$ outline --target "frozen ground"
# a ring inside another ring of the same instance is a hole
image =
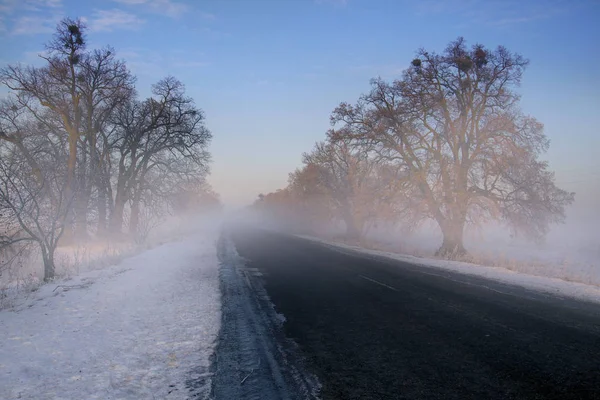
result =
[[[193,235],[180,241],[161,245],[106,269],[87,272],[73,279],[60,281],[45,285],[11,311],[0,311],[0,399],[162,399],[207,398],[210,391],[210,360],[220,327],[220,297],[218,283],[218,264],[215,244],[217,235],[213,232]]]
[[[600,286],[571,282],[556,278],[544,276],[533,275],[515,271],[500,267],[491,267],[469,263],[426,258],[384,251],[367,249],[360,247],[304,235],[298,235],[304,238],[322,243],[336,248],[362,252],[367,254],[387,257],[413,264],[426,266],[444,270],[450,270],[465,274],[475,275],[552,294],[560,296],[570,297],[595,302],[600,302]]]

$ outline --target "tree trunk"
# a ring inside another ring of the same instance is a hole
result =
[[[440,224],[443,236],[443,242],[441,247],[436,251],[436,256],[453,259],[461,258],[463,256],[467,253],[463,243],[463,239],[465,219],[463,218],[459,218],[454,220],[447,220],[441,223]]]
[[[362,235],[362,223],[360,223],[354,214],[350,210],[346,209],[343,213],[344,217],[344,221],[346,226],[346,238],[350,240],[360,240]]]
[[[48,282],[55,278],[55,274],[54,253],[54,249],[47,249],[44,244],[40,243],[41,248],[44,267],[44,282]]]
[[[93,166],[88,158],[85,146],[89,146],[90,141],[86,140],[83,144],[84,148],[82,149],[80,161],[78,167],[79,171],[79,175],[75,200],[75,238],[79,241],[83,241],[87,240],[87,226],[88,208],[91,195],[92,184],[91,173]]]
[[[126,200],[124,196],[120,196],[118,192],[117,195],[113,211],[111,215],[110,222],[110,232],[116,234],[121,233],[123,224],[124,212]]]
[[[76,236],[74,230],[75,209],[74,205],[75,189],[75,172],[77,161],[77,134],[69,131],[68,141],[69,149],[66,180],[64,190],[64,198],[65,210],[64,214],[65,228],[64,233],[61,239],[61,243],[68,244],[74,242]]]
[[[129,232],[132,238],[136,238],[138,233],[139,220],[140,208],[141,196],[141,192],[137,191],[134,196],[131,206],[131,212],[129,224]]]
[[[88,239],[87,232],[87,216],[89,199],[88,195],[87,190],[84,190],[78,194],[76,198],[75,213],[75,230],[74,228],[75,238],[79,241],[84,241]]]
[[[75,172],[77,157],[77,136],[69,133],[69,152],[68,159],[67,172],[66,191],[67,195],[66,198],[68,202],[72,200],[71,198],[74,193],[74,186]]]
[[[111,233],[116,234],[121,233],[123,224],[124,210],[127,199],[125,182],[123,178],[119,177],[117,185],[114,206],[110,217],[109,228]]]
[[[106,227],[107,217],[107,199],[106,195],[105,188],[99,185],[98,188],[98,196],[97,203],[98,215],[97,232],[97,236],[102,237],[106,235],[106,231],[107,225]]]

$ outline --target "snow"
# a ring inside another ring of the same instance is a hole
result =
[[[546,293],[588,301],[600,303],[600,287],[576,282],[571,282],[551,277],[533,275],[514,271],[499,267],[492,267],[463,262],[425,258],[408,255],[369,249],[305,235],[298,235],[299,237],[324,244],[334,248],[356,251],[366,254],[385,257],[404,262],[428,268],[424,269],[423,273],[437,274],[435,270],[452,271],[457,273],[477,276]]]
[[[219,333],[221,313],[216,246],[216,235],[204,232],[173,243],[164,244],[105,269],[87,272],[73,279],[60,281],[43,286],[16,309],[0,311],[0,398],[5,399],[159,399],[208,398],[210,390],[210,360]]]
[[[600,239],[597,234],[596,224],[587,224],[573,219],[568,224],[554,226],[547,236],[544,243],[536,244],[517,237],[512,237],[507,229],[500,226],[490,224],[479,229],[465,229],[465,246],[477,264],[504,267],[528,274],[555,278],[600,286]],[[381,250],[397,251],[400,247],[400,252],[420,256],[433,255],[442,242],[442,237],[438,227],[429,225],[410,233],[396,232],[372,232],[368,239],[381,245]]]

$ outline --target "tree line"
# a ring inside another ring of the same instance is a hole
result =
[[[552,172],[541,158],[550,146],[541,123],[521,110],[518,89],[529,61],[501,46],[491,49],[478,44],[469,47],[463,38],[457,38],[441,54],[420,49],[411,63],[398,79],[391,82],[378,78],[371,81],[371,89],[354,103],[341,103],[331,114],[331,126],[324,141],[317,143],[313,150],[303,155],[302,167],[290,174],[287,188],[260,197],[253,206],[264,215],[303,229],[314,230],[336,221],[343,221],[349,238],[359,239],[373,226],[383,224],[413,227],[426,220],[435,221],[444,238],[437,255],[451,258],[466,255],[463,240],[464,229],[470,225],[480,225],[490,221],[502,221],[515,232],[534,240],[542,240],[552,224],[564,222],[566,207],[574,201],[574,194],[558,188]]]
[[[208,148],[212,135],[206,126],[204,113],[186,93],[183,83],[169,75],[152,86],[151,97],[140,99],[135,86],[136,79],[111,47],[90,50],[87,45],[86,26],[82,21],[67,18],[61,21],[41,58],[43,66],[12,64],[0,68],[0,83],[9,89],[9,95],[0,101],[0,251],[36,245],[41,252],[44,264],[44,280],[53,279],[55,272],[54,253],[58,245],[84,241],[92,237],[106,237],[143,240],[160,217],[170,212],[203,205],[218,208],[219,200],[206,181],[209,170],[210,155]]]

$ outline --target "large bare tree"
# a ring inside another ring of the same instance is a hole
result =
[[[493,50],[480,45],[469,46],[460,38],[449,45],[442,54],[419,50],[415,59],[399,80],[389,83],[379,79],[373,81],[371,92],[362,96],[355,105],[343,103],[332,113],[333,129],[328,133],[331,140],[348,140],[375,154],[382,161],[396,165],[408,190],[417,202],[422,217],[436,220],[443,234],[443,243],[438,252],[442,257],[464,254],[463,235],[465,224],[497,219],[505,221],[515,230],[535,239],[540,239],[547,233],[550,224],[564,221],[566,206],[572,203],[575,195],[557,187],[554,182],[554,175],[540,156],[548,149],[549,141],[543,133],[543,125],[534,118],[523,113],[519,106],[520,95],[516,92],[528,61],[500,46]]]
[[[143,101],[137,101],[134,86],[134,78],[111,47],[86,51],[85,26],[80,20],[63,19],[58,25],[53,38],[47,45],[47,52],[41,55],[44,64],[40,67],[17,64],[0,67],[0,82],[10,90],[9,95],[0,102],[0,252],[14,253],[15,246],[38,244],[44,261],[44,279],[49,280],[54,276],[54,252],[60,239],[70,233],[71,239],[87,237],[88,221],[97,216],[97,234],[102,235],[110,217],[119,232],[124,218],[123,211],[128,204],[129,229],[135,239],[143,239],[160,215],[171,210],[173,193],[190,190],[200,193],[207,188],[206,179],[210,157],[207,148],[212,136],[205,126],[203,113],[186,94],[182,83],[170,76],[153,85],[153,96]]]
[[[185,182],[190,179],[195,179],[201,182],[208,172],[208,165],[210,158],[207,148],[212,136],[204,123],[204,114],[185,93],[184,84],[172,77],[167,77],[153,86],[153,97],[140,102],[134,100],[124,103],[117,109],[113,119],[115,143],[115,147],[118,151],[116,164],[118,169],[114,206],[110,223],[112,232],[121,232],[125,208],[129,201],[131,211],[129,229],[132,234],[136,232],[143,195],[156,194],[160,191],[160,185],[151,184],[152,179],[156,184],[158,175],[163,183],[167,183],[166,175],[170,176],[171,182]],[[169,197],[165,192],[164,199]]]
[[[88,205],[92,189],[95,185],[100,195],[98,202],[100,229],[106,219],[105,201],[106,181],[99,178],[103,160],[99,150],[98,139],[115,107],[133,94],[133,79],[122,61],[115,58],[114,50],[108,47],[100,50],[87,51],[85,35],[86,28],[82,21],[66,18],[59,23],[53,38],[46,46],[47,54],[39,56],[46,62],[42,67],[25,66],[20,64],[12,65],[0,69],[0,81],[12,91],[17,101],[42,123],[48,125],[52,122],[52,131],[65,135],[68,145],[67,172],[65,188],[67,195],[75,198],[74,216],[77,222],[75,226],[77,237],[86,237]]]
[[[65,221],[72,197],[65,192],[66,166],[64,161],[67,157],[65,143],[61,143],[58,137],[51,138],[40,126],[21,116],[17,107],[6,100],[0,108],[0,155],[0,250],[21,247],[28,244],[37,244],[41,252],[44,268],[44,281],[51,280],[55,275],[54,253],[65,227]]]
[[[48,56],[41,56],[47,61],[47,65],[39,68],[31,66],[24,66],[20,64],[6,66],[0,70],[0,81],[14,93],[18,101],[43,123],[45,123],[44,112],[48,109],[55,113],[59,118],[68,139],[68,155],[66,189],[69,194],[74,190],[75,171],[77,156],[77,145],[81,135],[82,116],[81,111],[81,93],[78,87],[78,66],[85,48],[84,24],[79,20],[64,19],[58,26],[53,39],[47,44]]]

